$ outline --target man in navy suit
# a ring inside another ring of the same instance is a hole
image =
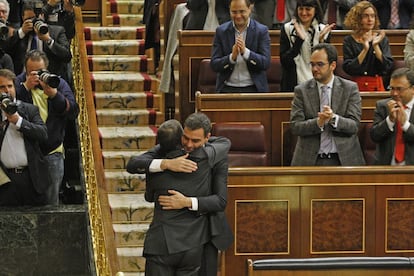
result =
[[[414,0],[399,0],[397,9],[398,15],[398,19],[395,26],[390,22],[391,20],[392,4],[392,0],[368,0],[376,7],[380,21],[380,29],[409,29],[412,16],[412,14],[414,11]]]
[[[250,0],[231,0],[230,5],[230,12],[232,21],[227,22],[219,26],[216,30],[212,51],[211,64],[212,69],[217,73],[216,88],[217,92],[228,93],[253,92],[268,92],[268,86],[266,72],[270,65],[270,37],[267,27],[250,18],[252,6]]]
[[[168,210],[175,212],[186,207],[190,207],[193,213],[208,217],[208,225],[209,239],[206,243],[201,238],[194,240],[196,234],[202,227],[196,227],[197,230],[185,241],[170,241],[169,244],[173,243],[177,244],[181,242],[183,247],[186,243],[190,242],[195,246],[204,243],[203,254],[201,262],[201,267],[198,275],[207,276],[217,275],[217,258],[218,250],[225,250],[233,242],[233,237],[226,218],[224,211],[227,201],[227,171],[228,169],[227,158],[219,158],[218,153],[215,159],[217,162],[211,170],[211,178],[207,179],[201,178],[196,174],[190,173],[196,171],[206,171],[190,159],[192,154],[197,154],[198,149],[204,151],[211,147],[216,148],[216,153],[219,152],[218,146],[222,148],[226,146],[226,142],[219,139],[211,140],[210,135],[211,123],[207,116],[202,113],[193,113],[186,120],[184,124],[184,132],[181,139],[184,150],[190,154],[190,158],[158,159],[164,158],[165,154],[157,147],[141,155],[131,158],[127,165],[127,171],[131,173],[155,172],[164,171],[187,173],[187,176],[181,174],[180,178],[190,178],[196,181],[191,181],[204,189],[206,186],[210,187],[208,191],[203,193],[201,188],[197,189],[197,193],[191,192],[191,187],[183,186],[182,193],[178,192],[176,187],[174,191],[169,190],[167,195],[162,195],[156,196],[159,204]],[[151,189],[158,189],[150,183],[156,183],[153,177],[154,174],[150,174],[147,182]],[[146,200],[154,201],[153,193],[148,190],[146,192]],[[167,189],[170,182],[176,184],[179,180],[174,181],[161,181]],[[194,217],[194,223],[200,224],[205,223],[198,218]],[[147,252],[148,253],[155,248],[148,243]],[[197,251],[190,253],[195,256]],[[163,248],[157,247],[158,252]],[[179,229],[183,230],[183,226]],[[206,238],[202,234],[201,237]]]

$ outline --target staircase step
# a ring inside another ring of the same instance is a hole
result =
[[[145,27],[127,26],[107,26],[103,27],[84,27],[85,40],[91,40],[95,41],[106,40],[131,40],[136,39],[140,40],[145,38]]]
[[[125,110],[113,109],[102,109],[96,111],[98,124],[104,126],[139,126],[156,125],[160,125],[164,120],[163,114],[159,111],[152,109],[129,109]]]
[[[153,108],[161,111],[161,98],[162,98],[160,94],[154,94],[150,92],[138,92],[134,93],[128,92],[121,93],[115,92],[106,93],[102,92],[100,93],[95,93],[94,97],[95,99],[95,105],[97,109],[116,108],[124,109],[129,108]]]
[[[143,14],[144,10],[144,1],[140,0],[139,1],[135,0],[136,1],[126,0],[112,0],[106,3],[107,9],[107,11],[111,14]]]
[[[86,41],[86,47],[88,55],[145,55],[145,41],[142,39],[136,39],[134,40],[112,40],[90,41]]]
[[[103,127],[99,126],[98,128],[100,133],[101,141],[101,149],[117,149],[124,150],[128,149],[145,150],[151,148],[155,145],[156,138],[155,129],[147,126],[145,127]]]
[[[89,69],[91,71],[123,71],[123,72],[127,71],[148,72],[148,63],[153,61],[148,59],[146,55],[131,56],[111,55],[95,55],[88,57]]]
[[[121,271],[130,272],[141,272],[145,270],[145,259],[146,258],[142,257],[143,250],[142,246],[137,248],[117,248],[117,252],[119,263],[119,268]]]
[[[105,173],[106,184],[106,188],[108,192],[124,192],[129,193],[133,192],[140,193],[144,193],[145,190],[146,180],[145,174],[130,174],[125,171],[125,169],[121,169],[117,171],[110,171],[106,170]]]
[[[159,80],[155,76],[149,75],[145,73],[133,72],[119,72],[95,71],[90,73],[91,82],[93,91],[110,92],[135,91],[158,91],[159,84]]]
[[[127,247],[138,246],[142,247],[144,244],[145,235],[149,227],[149,224],[126,223],[122,224],[117,224],[113,224],[113,228],[115,235],[115,243],[117,247]]]
[[[108,26],[144,26],[143,21],[143,15],[141,14],[114,14],[110,15],[106,15],[106,18]]]
[[[120,169],[125,170],[126,166],[126,165],[131,157],[139,155],[145,152],[146,151],[138,151],[134,150],[128,151],[112,151],[108,150],[102,152],[104,165],[104,168],[108,170],[109,169]]]
[[[112,220],[114,223],[135,222],[146,223],[150,223],[152,219],[153,215],[153,203],[145,201],[143,194],[131,193],[109,193],[108,196],[109,204],[111,209],[112,215]]]

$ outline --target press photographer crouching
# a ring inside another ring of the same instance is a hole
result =
[[[44,205],[47,203],[46,196],[46,192],[49,187],[48,166],[39,145],[47,141],[47,128],[40,115],[38,108],[32,104],[16,101],[16,96],[15,85],[16,77],[14,73],[7,69],[0,69],[0,105],[2,122],[0,125],[0,158],[1,162],[0,175],[0,206],[18,206],[29,205],[33,206]]]
[[[76,119],[79,112],[79,108],[74,98],[73,92],[66,81],[54,73],[47,70],[49,62],[45,54],[37,50],[33,50],[27,53],[25,60],[25,72],[19,75],[16,82],[16,91],[17,99],[26,102],[33,104],[39,108],[41,117],[46,124],[48,135],[48,140],[40,144],[40,147],[47,160],[49,168],[49,175],[51,184],[47,194],[47,204],[57,205],[59,202],[59,193],[64,173],[64,150],[63,143],[65,136],[65,130],[67,121]]]

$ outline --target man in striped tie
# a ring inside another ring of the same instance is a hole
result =
[[[358,132],[361,115],[361,98],[356,83],[333,75],[336,67],[337,55],[336,48],[330,44],[320,43],[313,48],[310,65],[312,70],[313,79],[302,83],[295,87],[290,118],[292,134],[299,136],[291,163],[292,166],[351,166],[364,165],[365,162],[358,138]]]

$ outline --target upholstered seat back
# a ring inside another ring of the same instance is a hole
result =
[[[232,144],[229,153],[229,166],[232,167],[255,166],[267,166],[270,164],[269,159],[269,154],[267,151],[265,141],[265,135],[264,126],[258,123],[214,123],[212,131],[212,135],[226,137],[230,139]]]

